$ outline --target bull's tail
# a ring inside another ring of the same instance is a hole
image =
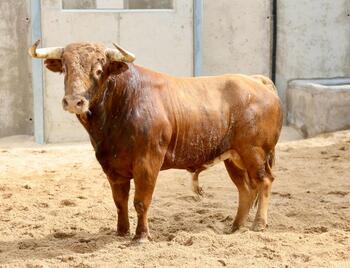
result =
[[[203,191],[202,187],[199,186],[199,180],[198,182],[199,174],[202,171],[200,170],[196,170],[195,172],[191,174],[192,176],[192,191],[198,196],[202,196],[204,195],[204,191]]]
[[[269,166],[270,171],[271,170],[275,163],[275,149],[273,149],[268,156],[267,162]]]
[[[259,192],[256,192],[255,196],[253,198],[254,208],[256,208],[257,207],[259,198],[258,199],[259,195]]]

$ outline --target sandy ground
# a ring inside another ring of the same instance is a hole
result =
[[[237,205],[237,192],[221,164],[201,173],[200,182],[207,194],[199,201],[190,190],[190,177],[186,172],[174,170],[162,172],[159,177],[150,215],[150,226],[154,241],[140,245],[130,244],[130,238],[120,238],[115,236],[116,222],[116,212],[107,180],[95,159],[91,146],[87,144],[38,146],[32,147],[25,144],[20,148],[18,143],[1,142],[0,149],[0,266],[8,267],[158,267],[162,266],[199,267],[350,267],[350,131],[344,131],[312,139],[278,144],[275,172],[277,178],[274,183],[269,215],[269,227],[265,232],[257,233],[249,230],[254,214],[252,210],[247,228],[233,234],[225,234],[233,220]],[[136,214],[132,206],[133,190],[130,200],[131,231],[135,229]]]

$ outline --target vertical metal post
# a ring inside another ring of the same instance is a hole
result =
[[[278,24],[277,17],[277,0],[273,0],[272,3],[272,47],[272,56],[271,73],[271,77],[273,82],[275,83],[276,81],[276,73],[277,53],[277,22]]]
[[[193,10],[194,10],[193,18],[194,22],[194,76],[200,76],[202,73],[202,33],[203,11],[203,0],[194,0],[193,4],[194,6]]]
[[[34,132],[35,142],[40,144],[44,144],[44,108],[43,85],[43,72],[42,63],[40,59],[32,59],[32,86],[33,92],[34,126]],[[32,43],[41,38],[41,7],[40,0],[31,0],[31,9]]]

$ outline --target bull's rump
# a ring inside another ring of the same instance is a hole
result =
[[[239,150],[239,143],[244,141],[252,144],[256,142],[264,144],[264,147],[274,147],[279,134],[280,114],[279,116],[280,103],[276,93],[258,79],[242,75],[225,75],[214,77],[188,78],[175,80],[169,94],[171,95],[171,103],[168,103],[167,110],[172,129],[172,137],[165,158],[163,168],[195,169],[211,161],[231,149]],[[263,129],[269,124],[269,129]],[[262,137],[256,139],[257,134]]]

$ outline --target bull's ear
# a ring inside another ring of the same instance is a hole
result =
[[[127,64],[123,62],[116,61],[112,61],[109,66],[109,73],[117,75],[124,72],[128,70],[128,64]]]
[[[44,62],[46,68],[53,72],[58,72],[62,73],[63,69],[62,71],[62,60],[58,59],[46,59]]]

